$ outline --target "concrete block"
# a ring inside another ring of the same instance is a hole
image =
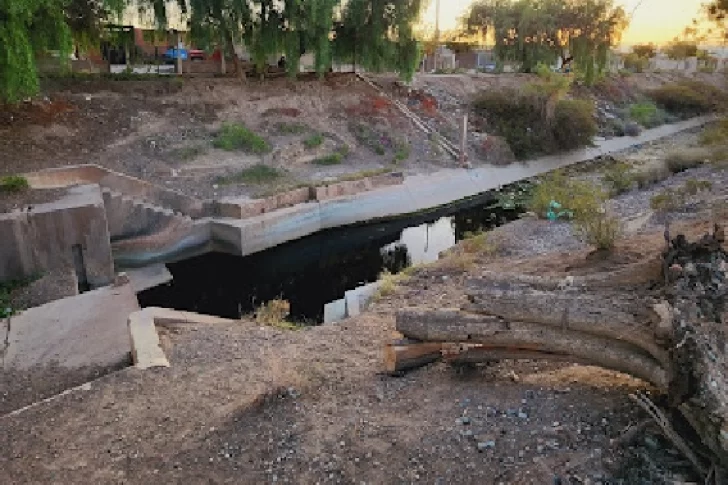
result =
[[[134,292],[138,293],[154,287],[159,286],[172,281],[173,277],[165,265],[160,263],[141,268],[129,269],[126,272]]]
[[[129,315],[128,320],[129,333],[131,341],[132,357],[134,365],[140,369],[146,369],[156,367],[169,367],[170,365],[161,347],[156,329],[152,311],[144,310]]]
[[[344,320],[346,317],[346,299],[342,299],[329,303],[324,306],[324,324],[330,324],[338,322]]]
[[[111,286],[55,301],[26,311],[12,318],[8,339],[9,343],[4,361],[4,369],[15,368],[27,369],[37,366],[57,364],[62,367],[77,368],[88,366],[110,366],[125,362],[131,349],[127,326],[127,316],[140,308],[130,284],[117,287]]]
[[[350,318],[351,317],[355,317],[360,315],[361,311],[360,298],[356,291],[347,291],[344,299],[346,303],[346,316]]]

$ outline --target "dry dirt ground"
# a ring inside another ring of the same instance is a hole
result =
[[[425,173],[455,165],[433,140],[421,132],[380,93],[349,74],[336,74],[323,81],[274,79],[263,82],[249,81],[242,85],[235,79],[152,79],[145,81],[77,80],[46,80],[42,96],[34,101],[0,109],[0,175],[80,163],[94,163],[203,198],[259,195],[303,183],[316,183],[364,172],[389,170],[410,173]],[[435,76],[419,76],[412,86],[418,94],[407,95],[390,76],[379,76],[374,79],[388,93],[404,102],[438,132],[457,142],[458,125],[472,98],[480,91],[522,85],[535,79],[527,75],[469,75]],[[243,123],[270,143],[272,151],[262,156],[213,149],[212,140],[224,122]],[[636,75],[584,94],[609,98],[635,93],[676,79],[675,75]],[[280,170],[281,177],[269,184],[235,182],[234,178],[241,170],[261,162]],[[496,146],[481,154],[474,133],[471,143],[474,164],[492,163],[506,155]],[[318,166],[312,161],[337,152],[348,153],[340,165]],[[324,143],[317,147],[306,147],[305,140],[320,134]],[[699,74],[704,81],[722,83],[724,78]]]
[[[395,310],[411,306],[456,307],[463,301],[463,278],[486,269],[555,275],[609,269],[653,255],[663,246],[662,232],[651,232],[620,242],[615,256],[607,260],[592,260],[587,249],[545,253],[540,256],[483,254],[465,259],[457,252],[437,264],[416,270],[394,293],[376,302],[368,313],[338,325],[291,331],[260,327],[246,321],[214,326],[170,326],[161,331],[172,368],[140,371],[132,367],[103,377],[83,388],[15,415],[0,417],[0,482],[5,483],[444,483],[550,483],[673,483],[691,480],[688,463],[657,432],[649,427],[626,445],[611,442],[645,418],[628,397],[628,393],[648,389],[641,382],[620,374],[583,366],[527,361],[460,370],[438,363],[398,378],[382,374],[382,348],[393,336]],[[545,222],[525,220],[499,230],[499,247],[538,233]],[[693,237],[708,229],[708,221],[694,221],[674,227]]]

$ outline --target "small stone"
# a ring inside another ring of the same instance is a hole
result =
[[[461,417],[456,420],[457,424],[465,425],[469,425],[471,422],[470,418],[466,416],[462,416],[464,417]]]
[[[488,449],[492,449],[495,448],[495,441],[491,440],[488,441],[480,442],[477,445],[479,451],[484,451]]]

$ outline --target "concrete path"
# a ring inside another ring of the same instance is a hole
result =
[[[127,360],[131,347],[127,325],[128,316],[139,309],[138,302],[130,284],[117,287],[107,287],[60,300],[28,310],[10,319],[8,341],[3,367],[6,371],[12,368],[27,369],[37,365],[48,365],[56,363],[62,367],[75,368],[86,366],[104,366],[115,365]]]
[[[347,197],[316,203],[302,204],[253,218],[241,220],[219,219],[211,221],[213,238],[227,252],[238,255],[249,255],[323,230],[385,218],[397,217],[441,206],[513,183],[581,162],[674,135],[683,131],[701,126],[713,120],[713,117],[702,117],[645,131],[640,137],[624,137],[600,142],[594,147],[502,167],[488,166],[469,170],[459,169],[442,170],[433,174],[407,177],[402,185],[388,187]]]

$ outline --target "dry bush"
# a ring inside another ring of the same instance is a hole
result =
[[[712,183],[705,180],[690,179],[681,187],[675,189],[669,188],[653,196],[650,201],[650,205],[653,210],[659,213],[665,213],[678,211],[687,205],[691,198],[696,196],[701,193],[712,189]]]
[[[659,165],[650,167],[646,169],[637,171],[632,174],[632,178],[636,182],[639,189],[645,189],[650,187],[665,180],[671,176],[671,173],[663,163]]]
[[[695,81],[685,81],[677,83],[665,85],[650,92],[650,97],[661,107],[670,113],[682,116],[696,116],[724,110],[728,104],[728,95],[720,89],[708,84]]]
[[[466,233],[463,240],[460,243],[460,249],[466,254],[489,255],[493,255],[498,251],[499,247],[498,241],[494,238],[492,234],[487,232],[481,232],[477,233]]]
[[[384,270],[379,276],[378,280],[379,284],[377,292],[374,299],[377,300],[393,295],[399,286],[410,277],[408,273],[404,271],[396,274],[393,274],[387,270]]]
[[[713,155],[712,150],[697,147],[695,148],[684,148],[675,150],[667,154],[665,160],[666,165],[669,171],[674,174],[682,172],[699,166],[710,161]]]
[[[702,132],[700,141],[702,146],[713,146],[728,143],[728,119],[723,119]]]
[[[609,167],[604,171],[602,180],[604,184],[610,187],[611,196],[615,196],[630,191],[635,181],[632,166],[624,162],[618,162]]]
[[[601,251],[611,251],[622,234],[622,226],[620,220],[616,217],[609,215],[605,210],[600,210],[595,212],[583,213],[575,219],[574,226],[576,233],[581,237],[583,241]]]
[[[300,327],[286,320],[290,314],[290,303],[286,300],[277,298],[259,306],[255,314],[255,321],[260,325],[289,330],[294,330]]]

